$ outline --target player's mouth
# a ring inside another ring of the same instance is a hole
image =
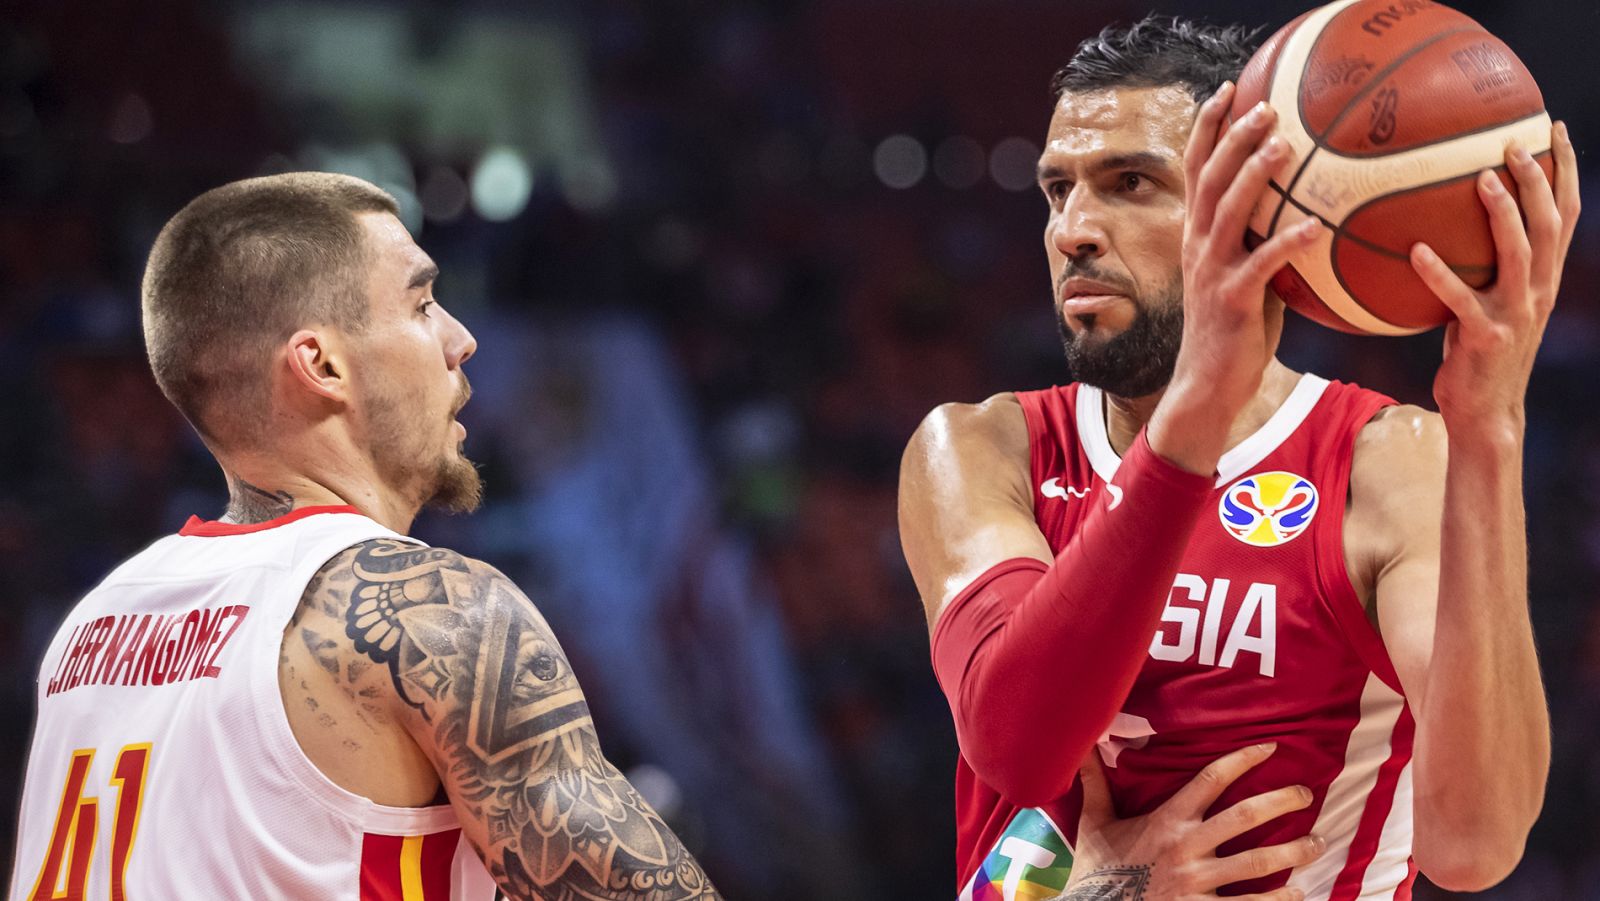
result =
[[[1126,295],[1116,294],[1079,294],[1062,300],[1062,313],[1067,318],[1080,318],[1097,315],[1106,311],[1116,304],[1127,301]]]
[[[1118,303],[1126,302],[1129,298],[1115,285],[1081,278],[1073,278],[1062,283],[1058,292],[1063,318],[1078,318],[1095,316],[1105,312]]]
[[[472,390],[469,382],[463,377],[461,384],[456,394],[456,401],[449,415],[456,426],[460,427],[464,434],[465,428],[456,418],[470,400]]]

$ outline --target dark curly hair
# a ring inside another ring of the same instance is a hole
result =
[[[1068,92],[1088,91],[1116,87],[1153,87],[1182,84],[1198,102],[1210,97],[1226,80],[1236,79],[1259,43],[1259,30],[1239,25],[1217,26],[1171,16],[1151,15],[1129,26],[1109,25],[1097,35],[1082,42],[1068,63],[1055,73],[1050,83],[1056,97]]]

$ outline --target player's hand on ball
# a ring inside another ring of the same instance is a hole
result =
[[[1240,406],[1254,394],[1273,347],[1265,326],[1265,297],[1268,283],[1295,251],[1311,241],[1322,227],[1317,221],[1284,232],[1250,251],[1244,241],[1252,212],[1269,188],[1270,180],[1288,166],[1293,155],[1283,139],[1272,135],[1278,114],[1263,102],[1223,131],[1223,119],[1233,100],[1234,86],[1228,83],[1201,107],[1184,158],[1186,209],[1182,260],[1186,319],[1183,349],[1196,351],[1187,362],[1180,353],[1179,370],[1188,362],[1196,371],[1192,374],[1208,381],[1223,379],[1212,387]]]
[[[1251,251],[1244,240],[1252,211],[1269,188],[1270,179],[1288,166],[1293,156],[1283,139],[1271,136],[1277,114],[1263,102],[1223,131],[1223,122],[1236,90],[1229,82],[1201,106],[1184,153],[1186,205],[1182,257],[1185,320],[1182,342],[1164,404],[1168,409],[1152,421],[1151,445],[1179,464],[1207,456],[1212,449],[1220,456],[1228,425],[1258,389],[1265,368],[1275,349],[1277,337],[1266,321],[1266,287],[1293,254],[1315,239],[1322,227],[1316,220],[1280,233]],[[1172,453],[1157,444],[1157,434],[1176,446]],[[1185,422],[1167,427],[1166,418],[1175,415]]]
[[[1323,852],[1323,841],[1310,835],[1284,844],[1254,849],[1224,858],[1216,857],[1217,846],[1255,827],[1312,803],[1311,791],[1302,786],[1291,786],[1246,799],[1206,820],[1204,813],[1233,782],[1273,753],[1274,745],[1252,745],[1215,760],[1170,799],[1148,815],[1117,820],[1106,780],[1095,753],[1080,772],[1084,798],[1072,874],[1061,901],[1110,897],[1136,897],[1149,901],[1193,901],[1218,898],[1218,887],[1308,864]],[[1304,893],[1285,887],[1271,892],[1241,896],[1259,901],[1299,901]]]
[[[1482,291],[1468,286],[1424,243],[1412,248],[1411,266],[1456,317],[1446,327],[1443,362],[1434,382],[1434,396],[1451,434],[1480,429],[1501,429],[1509,424],[1520,438],[1524,397],[1538,347],[1553,308],[1581,205],[1575,154],[1564,123],[1558,123],[1552,133],[1554,188],[1526,150],[1515,144],[1507,149],[1506,164],[1515,181],[1519,198],[1514,198],[1493,172],[1482,173],[1478,180],[1479,195],[1488,212],[1496,251],[1496,279]]]

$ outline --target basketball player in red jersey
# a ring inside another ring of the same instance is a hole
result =
[[[1050,210],[1045,235],[1058,320],[1077,385],[938,407],[912,437],[901,468],[900,521],[904,551],[928,613],[935,671],[951,703],[961,749],[957,778],[959,884],[962,898],[1052,897],[1063,886],[1081,800],[1075,777],[1087,756],[1120,816],[1170,823],[1162,803],[1218,754],[1271,740],[1277,751],[1222,792],[1212,810],[1285,786],[1305,786],[1307,805],[1207,850],[1190,840],[1162,865],[1098,854],[1095,889],[1152,899],[1282,891],[1312,899],[1407,898],[1417,868],[1443,887],[1475,891],[1500,881],[1515,865],[1540,807],[1549,758],[1548,720],[1528,616],[1521,476],[1525,386],[1557,289],[1580,203],[1573,150],[1562,125],[1554,129],[1554,189],[1522,149],[1506,149],[1522,207],[1490,176],[1478,181],[1498,249],[1498,279],[1485,291],[1469,289],[1423,245],[1412,250],[1412,266],[1454,314],[1433,389],[1440,413],[1399,406],[1377,393],[1292,372],[1275,359],[1284,307],[1264,289],[1305,229],[1245,249],[1247,216],[1287,161],[1264,105],[1224,128],[1234,78],[1250,55],[1243,31],[1154,18],[1086,41],[1054,81],[1058,96],[1038,174]],[[1274,873],[1216,870],[1244,851],[1298,841],[1326,846],[1314,860]]]
[[[470,394],[462,366],[475,353],[475,339],[433,295],[437,268],[401,225],[394,199],[365,181],[331,174],[297,173],[232,183],[199,196],[168,223],[153,246],[143,285],[145,332],[153,370],[163,390],[199,432],[225,472],[231,499],[222,521],[191,523],[120,566],[69,614],[41,669],[39,718],[27,768],[12,900],[62,897],[407,899],[492,898],[497,888],[513,899],[712,899],[720,896],[676,836],[601,752],[582,691],[549,625],[514,583],[483,562],[404,537],[421,507],[470,511],[481,496],[477,472],[459,449],[466,431],[454,418]]]

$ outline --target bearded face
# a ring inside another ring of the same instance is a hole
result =
[[[1165,387],[1173,375],[1183,330],[1182,282],[1181,273],[1155,297],[1139,297],[1130,286],[1126,295],[1136,309],[1132,320],[1121,331],[1111,332],[1091,316],[1081,317],[1076,331],[1069,325],[1060,305],[1056,305],[1056,317],[1067,360],[1075,380],[1097,387],[1114,396],[1128,398],[1147,396]]]
[[[448,513],[467,513],[475,511],[482,502],[482,482],[477,467],[465,456],[463,448],[465,433],[456,423],[455,416],[466,404],[471,394],[470,384],[463,378],[457,404],[452,412],[450,426],[453,434],[459,434],[454,448],[443,453],[439,457],[431,487],[431,494],[425,495],[424,506]]]
[[[1163,388],[1172,377],[1183,328],[1181,265],[1186,208],[1183,156],[1197,104],[1184,85],[1164,84],[1064,90],[1058,97],[1037,168],[1038,185],[1048,208],[1043,236],[1060,332],[1074,377],[1122,398],[1146,397]]]
[[[454,419],[472,392],[463,375],[461,386],[448,409],[441,414],[417,409],[416,394],[395,383],[381,383],[366,390],[364,404],[373,441],[372,452],[377,469],[388,485],[401,486],[420,506],[448,513],[474,512],[482,500],[482,482],[476,466],[463,453],[464,431]]]

